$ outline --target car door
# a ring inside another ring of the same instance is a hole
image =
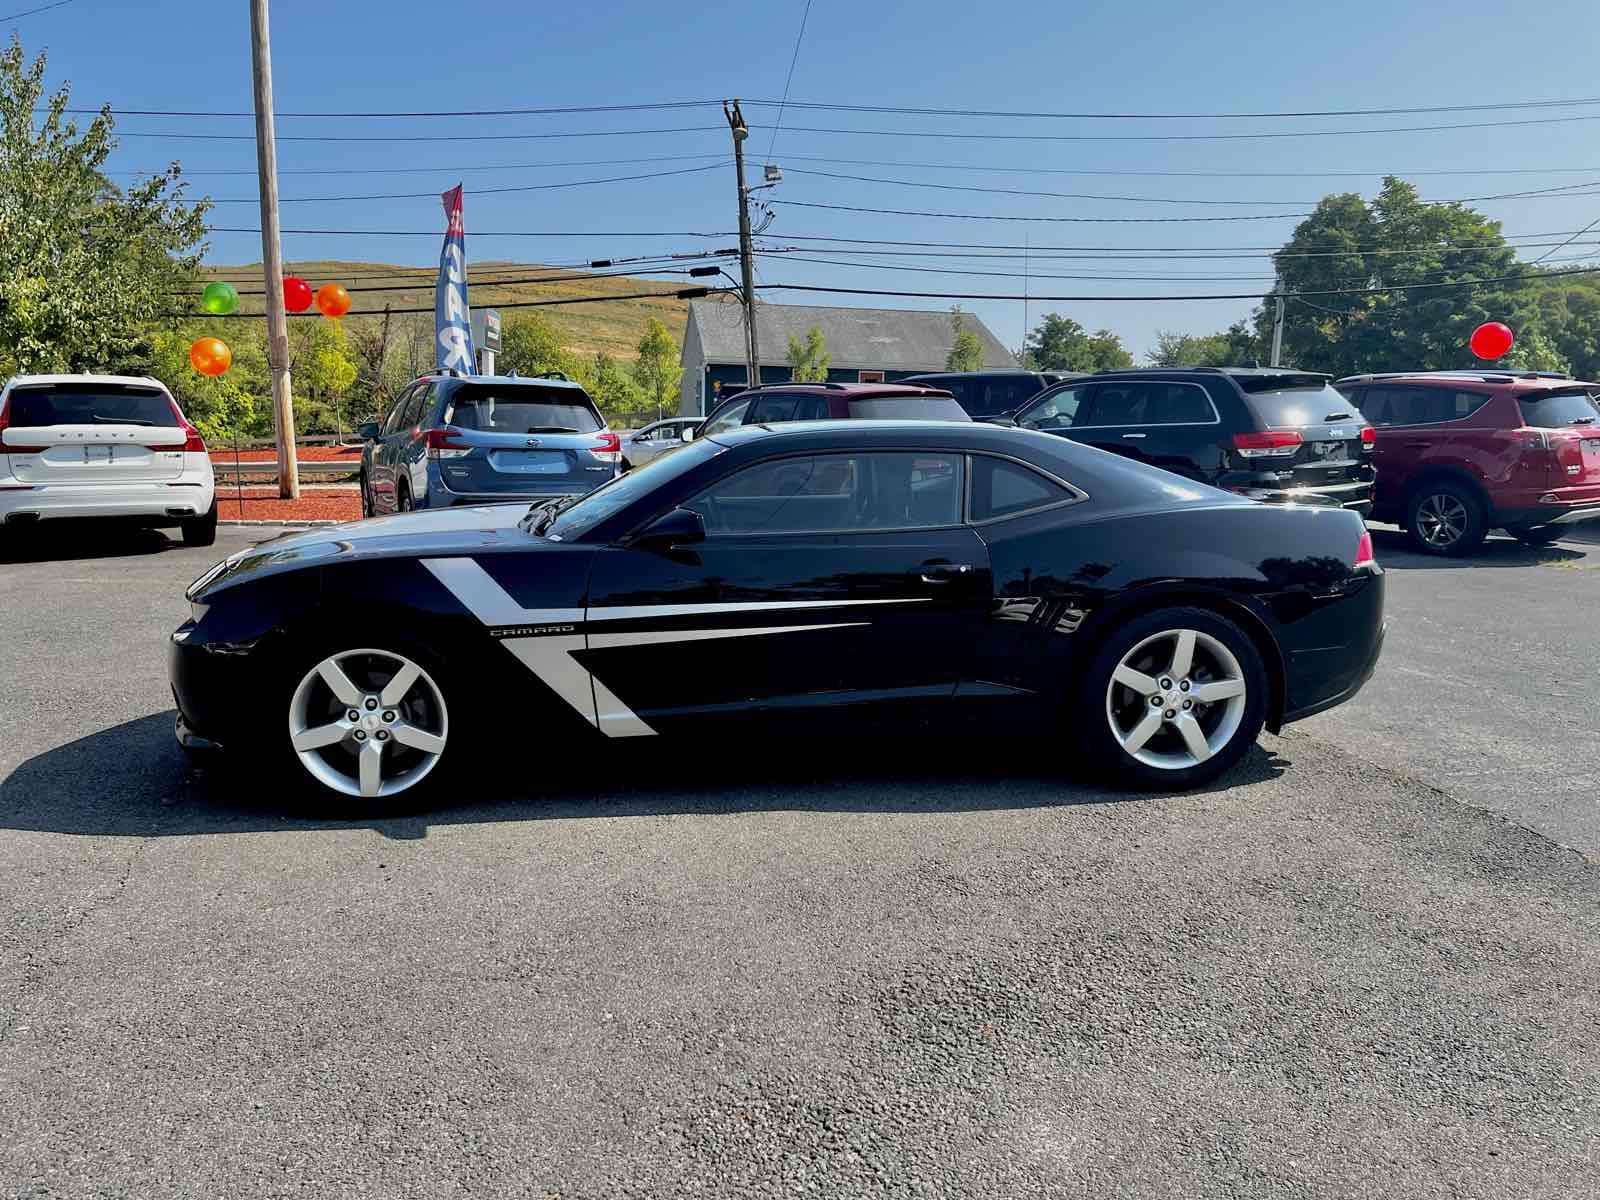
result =
[[[1096,386],[1087,416],[1081,413],[1068,435],[1076,440],[1207,483],[1215,479],[1222,468],[1222,449],[1219,442],[1220,418],[1206,389],[1198,383],[1164,380],[1107,380]]]
[[[368,466],[369,484],[374,512],[386,513],[395,511],[395,465],[394,456],[395,436],[398,430],[408,427],[403,424],[408,407],[415,395],[417,384],[402,390],[385,418],[377,439],[369,451]]]
[[[1066,436],[1080,418],[1087,420],[1090,399],[1094,385],[1083,383],[1071,383],[1045,390],[1023,409],[1015,414],[1014,420],[1019,427]]]
[[[988,615],[992,588],[986,547],[975,531],[962,523],[965,466],[962,454],[934,451],[874,451],[782,456],[745,466],[683,503],[707,523],[704,541],[665,550],[618,544],[597,556],[588,596],[586,661],[616,729],[639,722],[645,732],[665,732],[679,723],[713,714],[790,721],[866,704],[880,705],[880,714],[919,713],[948,705]]]

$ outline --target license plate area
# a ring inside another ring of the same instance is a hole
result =
[[[571,469],[568,456],[563,450],[500,450],[491,452],[488,457],[490,465],[495,471],[508,474],[533,475],[557,475],[569,473]]]

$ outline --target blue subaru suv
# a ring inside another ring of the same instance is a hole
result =
[[[620,436],[609,431],[593,401],[580,385],[560,375],[532,377],[464,376],[442,373],[420,377],[402,391],[382,422],[368,422],[358,429],[366,441],[361,467],[362,515],[369,516],[420,509],[586,494],[621,472]]]

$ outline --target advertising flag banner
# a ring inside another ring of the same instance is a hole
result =
[[[463,187],[459,184],[441,196],[447,219],[447,229],[442,251],[436,290],[436,366],[442,370],[451,369],[467,375],[476,374],[476,362],[471,327],[464,241]]]

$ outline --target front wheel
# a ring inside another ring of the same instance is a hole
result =
[[[1412,496],[1407,511],[1406,530],[1413,544],[1424,553],[1455,557],[1472,553],[1483,543],[1488,531],[1484,505],[1474,493],[1466,487],[1448,480],[1420,487]]]
[[[292,761],[322,789],[346,802],[386,799],[415,789],[436,770],[445,754],[450,734],[449,713],[442,685],[412,656],[394,649],[357,647],[338,651],[318,659],[300,676],[288,698],[285,742]]]
[[[218,505],[215,498],[208,512],[201,516],[184,520],[180,525],[182,540],[185,546],[208,547],[215,543],[218,525]]]
[[[1267,672],[1255,644],[1236,624],[1212,612],[1195,608],[1168,608],[1138,617],[1110,634],[1089,667],[1079,708],[1099,767],[1114,783],[1177,790],[1204,784],[1234,765],[1255,741],[1264,723],[1268,692]]]

